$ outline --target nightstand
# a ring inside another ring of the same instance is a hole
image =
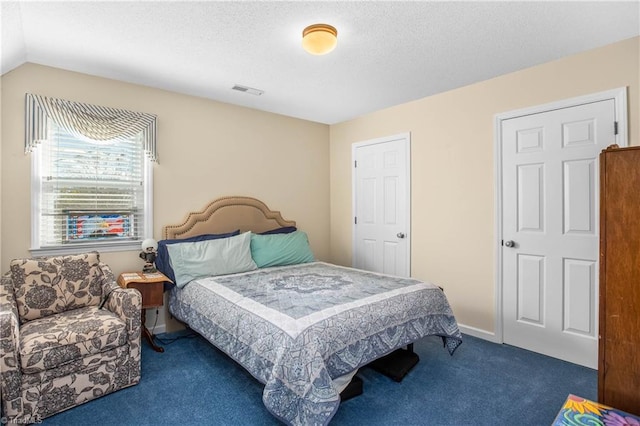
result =
[[[154,350],[158,352],[164,352],[164,348],[157,345],[154,340],[154,337],[146,326],[146,309],[163,306],[164,282],[173,282],[162,273],[158,272],[142,273],[144,272],[124,272],[118,276],[118,284],[124,288],[135,288],[142,294],[142,307],[141,311],[142,331],[147,340]]]

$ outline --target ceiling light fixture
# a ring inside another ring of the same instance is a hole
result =
[[[337,30],[332,26],[325,24],[315,24],[309,26],[304,29],[302,35],[303,35],[302,46],[307,52],[316,55],[323,55],[333,51],[337,44]]]

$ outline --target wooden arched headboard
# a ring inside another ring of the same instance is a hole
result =
[[[242,232],[250,231],[258,233],[281,227],[296,226],[296,222],[283,219],[279,211],[270,210],[265,203],[255,198],[239,196],[230,196],[216,199],[199,212],[191,212],[183,223],[178,225],[168,225],[164,227],[163,238],[168,239],[180,239],[202,234],[211,234],[232,232],[238,229]]]

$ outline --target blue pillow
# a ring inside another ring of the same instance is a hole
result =
[[[298,229],[294,226],[286,226],[288,227],[283,227],[274,229],[260,233],[258,234],[261,235],[284,234],[292,233]]]
[[[275,234],[267,235],[251,234],[251,254],[254,261],[259,268],[289,265],[311,262],[315,260],[309,245],[307,234],[302,231],[296,231],[286,234]]]
[[[175,283],[176,281],[175,274],[171,266],[167,245],[179,243],[204,241],[230,237],[235,236],[240,234],[240,229],[229,233],[219,234],[204,234],[182,239],[167,239],[158,241],[157,257],[155,263],[157,269],[169,278]]]
[[[251,256],[250,248],[251,232],[246,232],[239,235],[220,239],[171,244],[167,246],[176,279],[175,284],[181,288],[193,280],[198,278],[230,274],[255,270],[257,267]]]

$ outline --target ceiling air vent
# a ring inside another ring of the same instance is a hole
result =
[[[234,85],[231,89],[251,94],[258,96],[262,95],[265,92],[262,90],[253,88],[239,85]]]

